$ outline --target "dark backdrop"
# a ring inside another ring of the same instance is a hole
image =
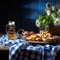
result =
[[[0,33],[4,33],[5,31],[5,27],[8,22],[9,21],[14,20],[16,23],[16,28],[17,30],[21,28],[25,29],[26,30],[32,30],[36,32],[38,32],[38,30],[36,26],[35,27],[35,22],[38,17],[41,13],[41,10],[42,12],[45,8],[45,5],[48,1],[51,2],[52,5],[56,5],[56,2],[59,0],[55,1],[57,0],[11,0],[13,1],[9,0],[6,2],[7,1],[0,2],[1,3],[3,4],[0,4]]]

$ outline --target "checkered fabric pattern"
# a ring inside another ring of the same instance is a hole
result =
[[[9,49],[9,60],[30,60],[28,59],[33,60],[54,60],[57,52],[60,48],[60,45],[57,45],[55,46],[47,44],[43,46],[42,45],[38,45],[34,46],[20,38],[16,40],[12,41],[14,40],[8,40],[8,36],[7,35],[3,35],[0,39],[0,45],[1,43],[4,47],[8,47]]]
[[[42,55],[41,55],[41,52],[38,52],[38,51],[33,51],[33,50],[26,50],[26,49],[21,49],[21,50],[20,49],[15,52],[17,53],[16,55],[13,55],[12,58],[15,58],[16,60],[42,60]],[[18,55],[17,54],[18,54]]]

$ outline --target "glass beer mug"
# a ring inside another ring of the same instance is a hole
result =
[[[16,40],[16,36],[15,27],[15,22],[13,21],[9,21],[9,22],[6,26],[6,32],[8,36],[8,39],[11,40]]]

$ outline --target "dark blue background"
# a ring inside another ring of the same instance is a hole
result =
[[[1,9],[0,14],[0,29],[1,27],[0,32],[5,32],[5,25],[9,22],[7,21],[14,20],[16,23],[16,28],[17,30],[21,28],[25,29],[26,30],[32,30],[36,32],[38,32],[38,30],[36,26],[35,27],[35,22],[38,17],[41,13],[43,10],[44,12],[45,6],[45,5],[47,2],[51,2],[52,5],[56,5],[56,2],[59,0],[14,0],[12,1],[10,0],[6,2],[0,2],[1,3],[2,3],[0,6],[0,11]],[[3,6],[3,4],[4,4],[4,5]],[[6,4],[7,4],[7,5],[6,6]]]

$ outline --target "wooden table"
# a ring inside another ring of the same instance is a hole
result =
[[[9,58],[9,48],[6,48],[1,45],[0,46],[0,59],[3,60],[8,60]]]
[[[6,48],[1,45],[0,46],[0,50],[9,50],[9,48]]]

